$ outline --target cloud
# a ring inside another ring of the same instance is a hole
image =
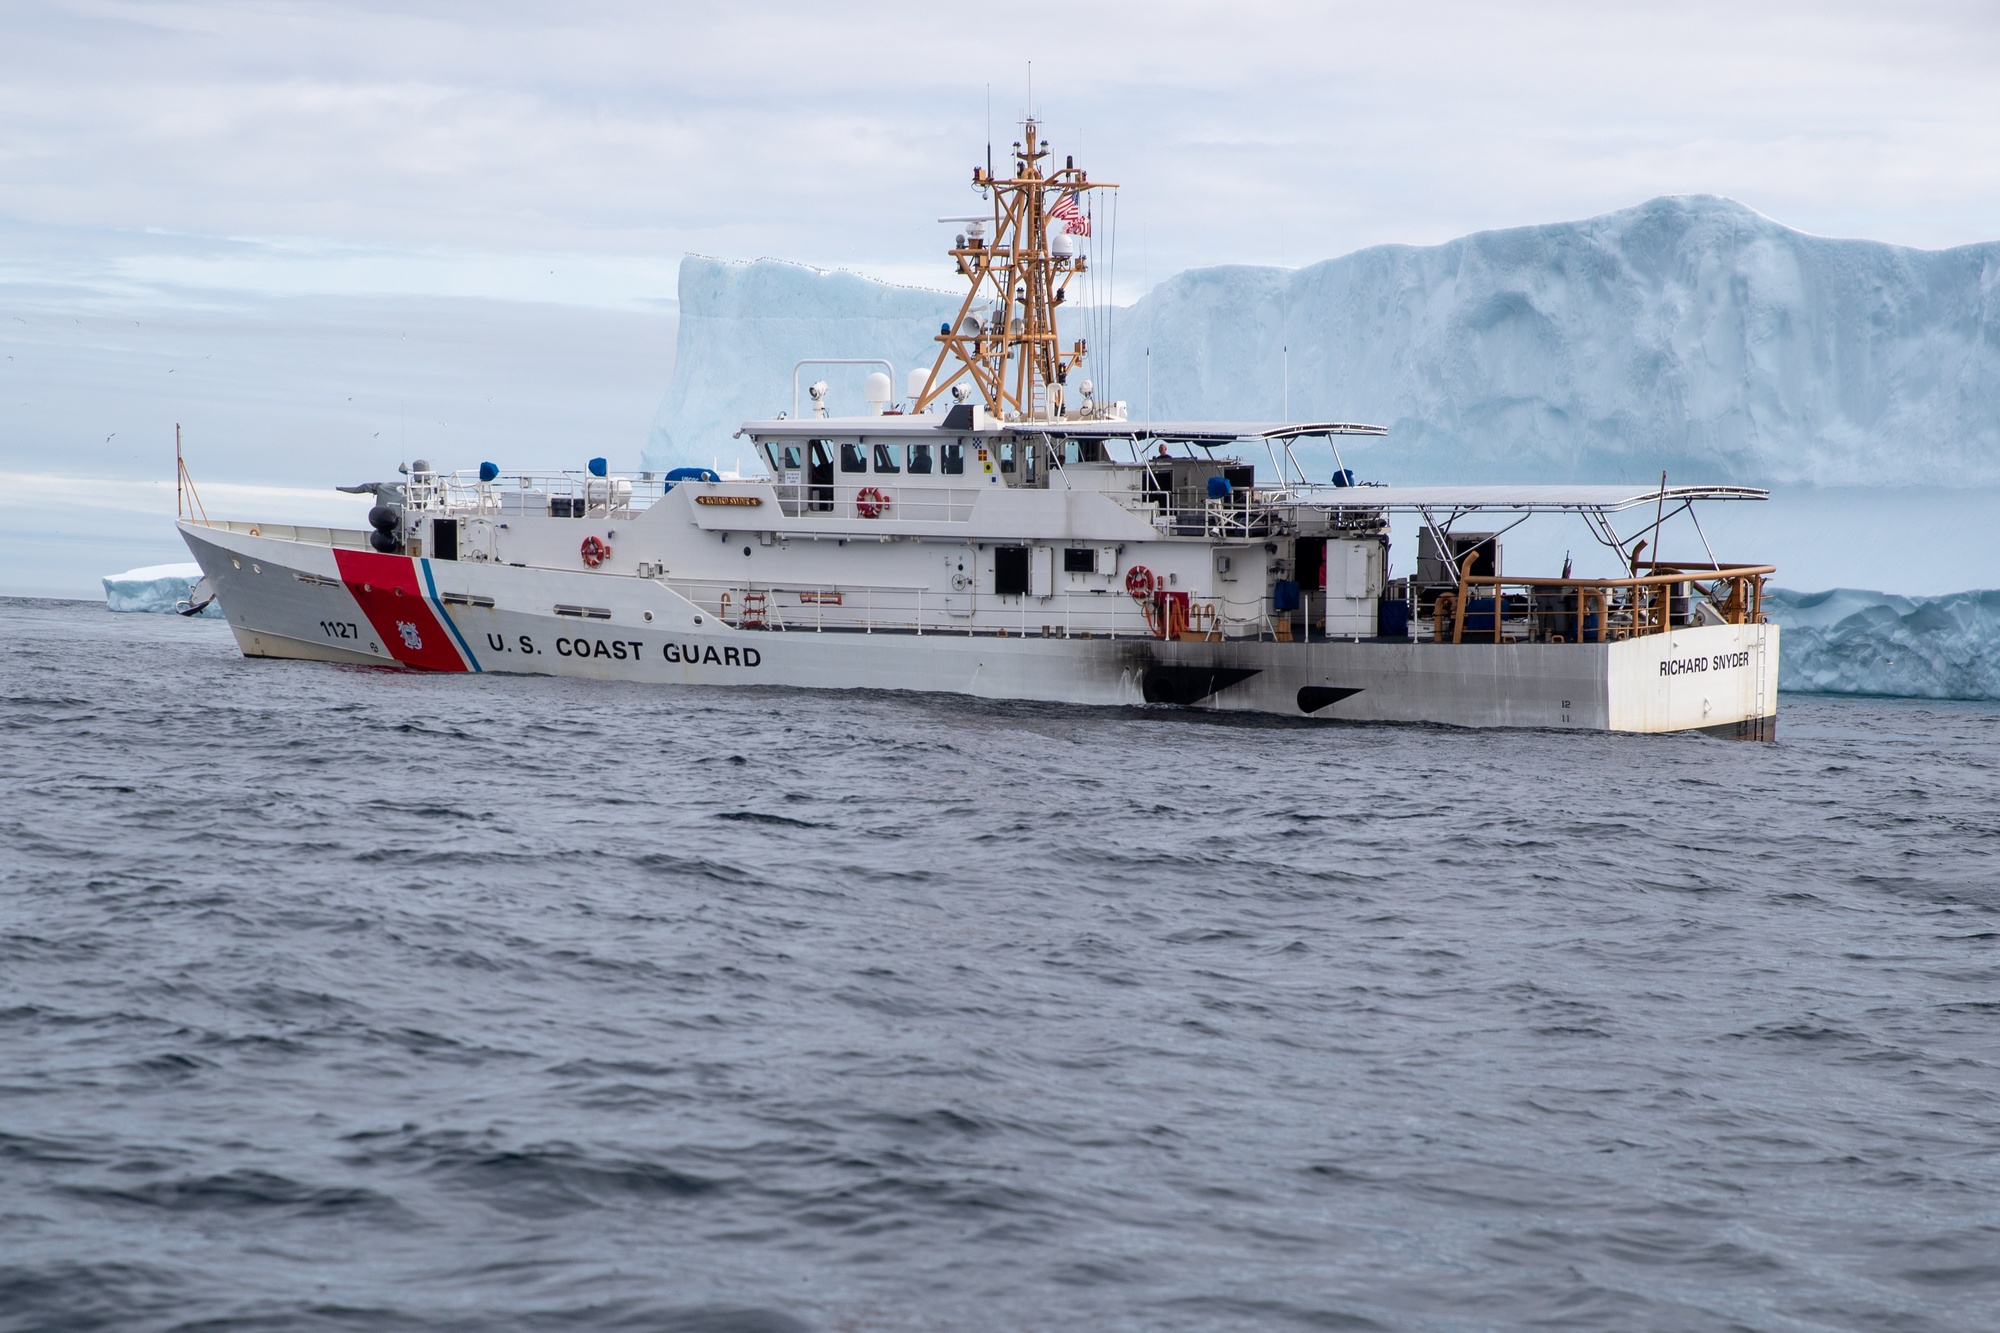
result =
[[[1124,186],[1121,270],[1136,280],[1203,263],[1319,259],[1381,241],[1433,242],[1474,229],[1585,216],[1664,193],[1719,192],[1804,229],[1940,247],[2000,232],[2000,21],[1973,4],[1744,4],[1082,5],[1043,9],[1018,27],[930,4],[689,6],[635,4],[135,4],[99,2],[11,11],[0,23],[0,196],[18,234],[89,234],[80,263],[107,281],[194,281],[263,290],[453,292],[606,304],[626,285],[650,298],[681,252],[780,257],[943,283],[936,215],[965,205],[970,165],[983,157],[989,92],[1002,151],[1025,107],[1031,59],[1037,106],[1058,146]],[[222,256],[188,260],[189,238],[209,238]],[[533,266],[556,270],[539,292],[520,285]]]
[[[0,472],[0,503],[12,506],[78,505],[87,501],[88,509],[171,518],[177,500],[173,480],[109,479],[56,474]],[[217,519],[245,515],[274,522],[362,526],[369,500],[320,489],[212,482],[201,485],[198,495],[205,512]]]

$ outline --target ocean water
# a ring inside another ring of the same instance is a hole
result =
[[[0,616],[0,1328],[10,1330],[1737,1329],[1989,1330],[2000,1310],[2000,706],[1785,696],[1779,743],[1366,727],[914,697],[625,687],[243,661],[222,624],[11,600]]]

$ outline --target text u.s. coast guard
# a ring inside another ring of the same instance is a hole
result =
[[[761,652],[754,647],[669,643],[662,645],[664,661],[689,665],[723,665],[755,668],[761,665]],[[578,636],[573,638],[559,637],[554,640],[554,651],[562,657],[640,660],[644,646],[643,641],[598,639]],[[525,655],[534,655],[539,651],[529,636],[518,636],[518,648],[508,643],[502,635],[487,633],[488,647],[497,652],[516,650]]]

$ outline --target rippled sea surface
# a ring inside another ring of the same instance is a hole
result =
[[[0,615],[0,1329],[572,1330],[1303,1329],[1990,1329],[2000,1322],[2000,708],[1786,696],[1779,744],[1314,724],[909,696],[647,688],[243,661],[223,625],[15,600]]]

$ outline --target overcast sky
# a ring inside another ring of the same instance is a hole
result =
[[[680,255],[773,256],[947,286],[937,215],[967,207],[969,167],[984,156],[989,84],[995,137],[1004,149],[1026,107],[1032,59],[1035,106],[1061,151],[1121,186],[1120,294],[1193,264],[1314,261],[1380,241],[1435,242],[1475,229],[1581,217],[1668,193],[1717,192],[1809,231],[1939,247],[2000,236],[2000,22],[1991,3],[1622,4],[1118,5],[840,5],[123,3],[0,5],[0,280],[211,286],[269,293],[451,293],[612,305],[671,299]]]

